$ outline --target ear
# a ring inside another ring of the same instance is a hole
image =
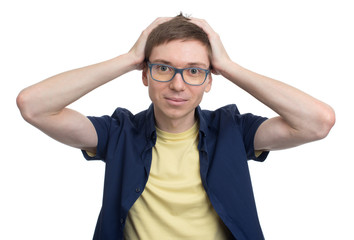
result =
[[[144,85],[147,86],[148,86],[148,67],[146,63],[144,63],[142,74],[142,80]]]
[[[212,75],[210,72],[207,78],[205,83],[206,85],[204,91],[205,92],[207,93],[208,92],[211,90],[212,82],[213,78],[212,80]]]

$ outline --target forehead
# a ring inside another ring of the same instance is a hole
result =
[[[196,65],[196,63],[200,65],[205,65],[201,67],[209,68],[210,63],[209,58],[208,48],[201,42],[197,40],[174,40],[169,42],[159,45],[153,48],[149,59],[151,63],[152,62],[160,61],[167,62],[176,67],[184,67],[190,65]]]

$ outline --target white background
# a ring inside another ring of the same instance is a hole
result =
[[[176,16],[180,10],[195,17],[206,19],[220,35],[229,54],[234,61],[249,69],[285,82],[299,88],[331,105],[336,111],[337,123],[326,139],[289,150],[273,152],[265,163],[250,162],[250,166],[260,219],[266,239],[275,240],[354,239],[354,196],[354,169],[352,143],[354,133],[352,125],[353,113],[354,52],[353,43],[354,6],[348,1],[343,0],[251,1],[200,1],[183,0],[175,1],[52,0],[15,0],[0,2],[0,23],[1,29],[0,48],[1,103],[0,217],[0,239],[10,240],[15,239],[91,239],[101,204],[104,172],[104,164],[100,162],[86,162],[79,151],[56,142],[25,122],[21,117],[15,103],[16,96],[21,89],[60,72],[105,60],[128,51],[139,36],[142,30],[158,16]],[[135,71],[94,91],[70,106],[86,115],[98,115],[111,114],[117,106],[125,107],[136,113],[148,107],[147,90],[141,82],[141,72]],[[242,113],[249,112],[269,117],[275,116],[273,112],[220,76],[214,77],[212,92],[205,95],[202,107],[212,109],[231,103],[236,103]]]

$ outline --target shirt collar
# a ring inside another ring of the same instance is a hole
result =
[[[147,110],[145,122],[146,124],[146,137],[147,139],[156,138],[155,117],[154,119],[154,107],[152,103],[149,108]]]
[[[199,121],[199,130],[205,137],[208,129],[208,126],[204,115],[199,105],[196,109],[195,113],[197,118]]]
[[[148,109],[147,108],[146,121],[146,136],[148,139],[155,138],[156,138],[156,132],[154,114],[154,106],[152,103]],[[197,118],[199,122],[199,130],[205,137],[207,132],[208,127],[205,117],[199,105],[195,110],[195,113]]]

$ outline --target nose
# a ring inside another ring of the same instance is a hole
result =
[[[183,79],[181,73],[176,73],[176,74],[172,80],[171,79],[170,85],[170,89],[177,91],[181,91],[185,90],[186,86],[186,84]]]

